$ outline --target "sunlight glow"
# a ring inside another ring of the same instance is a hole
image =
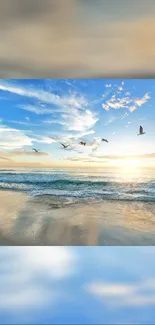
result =
[[[136,169],[143,166],[143,163],[141,159],[137,159],[136,157],[136,159],[124,158],[124,159],[112,162],[116,167],[119,167],[125,169],[127,171],[131,169]]]

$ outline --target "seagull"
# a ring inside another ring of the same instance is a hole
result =
[[[143,131],[143,127],[141,126],[140,126],[139,133],[138,135],[144,135],[146,133]]]
[[[31,149],[37,153],[40,151],[38,150],[34,148],[35,149]]]
[[[62,142],[61,144],[63,147],[65,149],[71,145],[64,145]]]
[[[85,146],[86,144],[86,142],[81,141],[80,144]]]
[[[103,142],[107,142],[108,144],[108,140],[103,138],[102,140]]]

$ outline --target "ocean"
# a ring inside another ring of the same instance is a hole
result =
[[[0,175],[0,244],[5,245],[100,245],[155,245],[155,179],[154,170],[148,169],[101,169],[71,169],[35,169],[1,170]]]
[[[63,197],[67,199],[78,200],[78,199],[107,200],[116,200],[154,202],[155,200],[155,171],[150,169],[135,170],[135,169],[129,171],[120,169],[106,169],[102,170],[98,169],[42,169],[30,170],[26,169],[10,170],[0,169],[0,190],[7,190],[27,192],[30,196],[49,195],[57,197]]]

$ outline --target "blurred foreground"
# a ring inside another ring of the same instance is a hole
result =
[[[102,248],[98,247],[79,248],[59,247],[0,247],[0,277],[1,281],[0,290],[0,324],[125,324],[155,324],[155,315],[154,311],[155,303],[155,247],[133,247],[106,247]]]
[[[155,4],[154,0],[139,0],[135,1],[113,0],[64,0],[6,0],[0,2],[0,78],[71,78],[126,77],[155,77],[154,59],[155,55],[154,31],[155,27]]]
[[[30,197],[24,193],[4,190],[0,192],[0,245],[27,246],[46,245],[91,246],[110,246],[114,245],[125,246],[137,246],[155,245],[154,208],[154,202],[144,202],[111,200],[95,201],[91,199],[76,199],[70,202],[71,198],[65,200],[65,197],[57,197],[50,195],[41,195],[34,197]]]

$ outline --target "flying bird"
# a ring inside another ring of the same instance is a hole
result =
[[[141,126],[140,126],[139,133],[138,135],[144,135],[146,133],[143,131],[143,127]]]
[[[86,144],[86,142],[81,141],[80,144],[85,146]]]
[[[64,145],[62,142],[61,144],[63,147],[65,149],[71,145]]]
[[[40,151],[38,150],[34,148],[33,147],[33,151],[35,151],[37,153]]]
[[[103,138],[102,140],[103,142],[107,142],[108,144],[108,140]]]

